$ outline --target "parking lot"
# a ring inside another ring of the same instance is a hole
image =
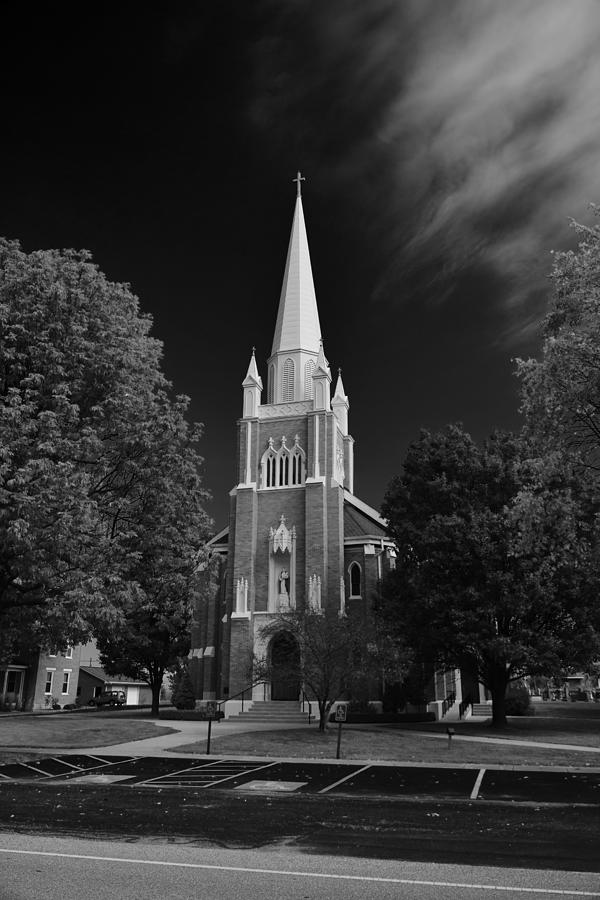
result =
[[[412,766],[374,763],[370,764],[258,759],[146,757],[74,754],[63,754],[32,762],[11,764],[0,767],[0,783],[12,782],[114,784],[149,788],[189,787],[266,794],[275,792],[456,800],[505,801],[527,803],[600,804],[600,773],[568,770],[539,770],[438,766]]]

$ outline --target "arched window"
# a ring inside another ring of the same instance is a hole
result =
[[[275,374],[275,367],[272,363],[269,367],[268,378],[268,392],[267,401],[270,405],[274,403],[274,396]]]
[[[282,377],[282,402],[289,402],[294,400],[294,379],[295,375],[294,368],[294,361],[289,357],[284,363]]]
[[[295,443],[291,453],[291,485],[299,485],[304,483],[305,475],[305,456],[304,452],[298,443],[298,436],[296,436]]]
[[[277,464],[277,455],[273,447],[273,439],[270,438],[268,447],[261,459],[262,479],[261,487],[265,488],[271,488],[276,486]]]
[[[289,476],[290,464],[289,451],[284,448],[278,453],[279,459],[279,478],[278,482],[281,487],[289,484]]]
[[[304,394],[305,400],[314,399],[314,384],[312,376],[315,368],[315,364],[313,360],[308,360],[305,365],[305,392]]]
[[[350,597],[361,597],[361,566],[356,562],[352,562],[349,568],[350,584]]]

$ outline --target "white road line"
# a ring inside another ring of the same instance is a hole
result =
[[[485,772],[485,768],[480,769],[478,774],[472,791],[470,797],[471,800],[477,799],[478,795]]]
[[[267,875],[311,878],[328,880],[351,881],[449,888],[459,888],[479,890],[514,892],[555,896],[582,897],[600,897],[600,892],[593,891],[552,889],[488,884],[451,882],[385,877],[324,873],[305,871],[281,870],[273,870],[261,868],[229,866],[138,859],[52,852],[0,848],[0,853],[117,863],[151,866],[161,866],[179,868]]]
[[[372,764],[367,764],[361,768],[352,772],[346,776],[331,784],[319,791],[320,794],[325,793],[329,791],[348,780],[370,768]]]

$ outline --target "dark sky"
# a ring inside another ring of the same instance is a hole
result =
[[[518,427],[518,388],[511,359],[539,353],[539,326],[549,295],[550,251],[574,246],[568,220],[590,221],[589,203],[600,198],[600,4],[595,0],[368,0],[254,0],[194,2],[13,4],[4,10],[0,42],[0,234],[20,240],[24,248],[87,247],[110,280],[130,282],[165,346],[165,368],[177,391],[191,396],[193,418],[205,423],[205,475],[217,527],[226,524],[229,489],[234,485],[235,421],[241,413],[242,385],[253,344],[265,380],[293,211],[296,169],[305,174],[304,205],[325,349],[333,370],[342,367],[356,449],[356,494],[376,507],[418,429],[460,420],[479,440],[496,427]]]

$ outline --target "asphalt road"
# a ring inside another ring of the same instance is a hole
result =
[[[324,900],[397,900],[398,896],[406,900],[464,900],[470,898],[502,898],[507,899],[600,897],[600,884],[596,874],[506,868],[478,867],[332,857],[292,852],[283,846],[269,851],[208,849],[187,843],[101,841],[61,837],[35,836],[6,832],[0,836],[0,900],[106,900],[191,900],[246,900],[250,896],[255,900]]]

